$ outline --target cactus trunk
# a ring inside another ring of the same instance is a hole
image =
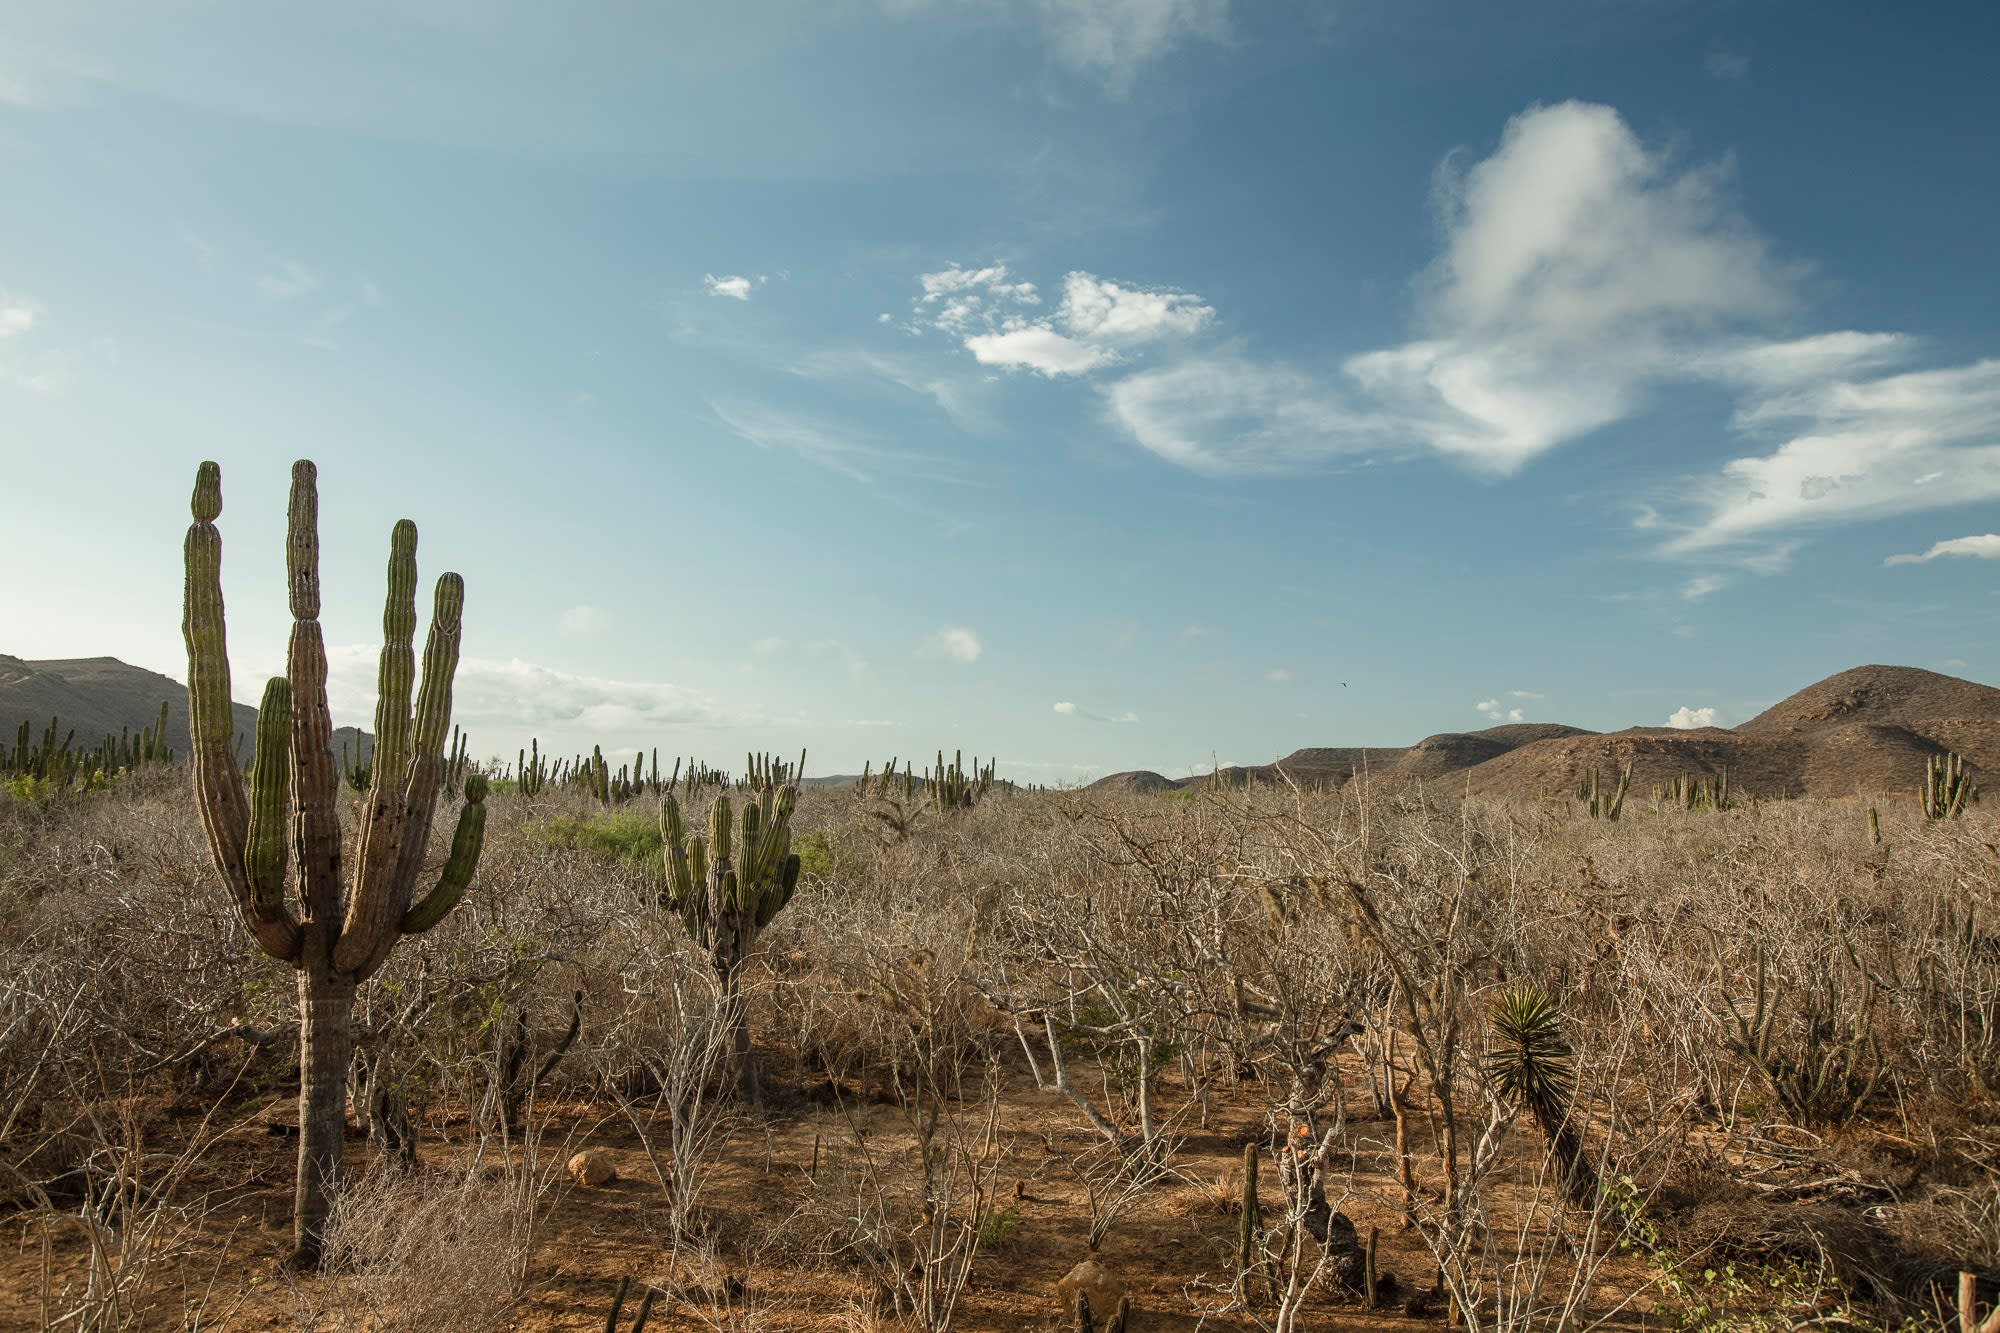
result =
[[[352,1017],[358,983],[316,966],[300,970],[299,989],[302,1020],[300,1060],[300,1143],[295,1197],[293,1267],[316,1268],[322,1259],[324,1231],[340,1183],[345,1142],[347,1073],[353,1056]]]

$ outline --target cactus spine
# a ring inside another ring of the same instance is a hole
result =
[[[360,843],[351,875],[343,879],[324,647],[320,626],[316,468],[303,459],[293,466],[286,554],[293,622],[286,674],[266,683],[248,789],[239,768],[230,710],[230,675],[220,577],[220,468],[206,461],[198,471],[185,547],[184,636],[188,650],[194,789],[216,871],[260,949],[298,969],[301,1016],[300,1156],[295,1203],[295,1265],[315,1266],[340,1176],[347,1076],[352,1056],[352,1009],[358,985],[382,966],[397,938],[431,928],[455,906],[471,878],[483,841],[486,779],[470,775],[450,855],[436,885],[419,899],[416,890],[439,793],[453,678],[459,654],[463,583],[453,572],[439,577],[415,705],[416,528],[405,519],[392,532],[370,784],[362,806]],[[292,865],[299,881],[299,912],[285,898]]]
[[[679,803],[671,792],[662,797],[660,821],[667,878],[663,904],[677,914],[688,937],[708,952],[712,966],[723,983],[734,1039],[740,1084],[747,1097],[758,1099],[759,1087],[740,982],[742,964],[757,936],[796,894],[800,873],[800,858],[790,850],[790,820],[797,798],[797,786],[766,786],[759,795],[744,800],[739,825],[734,820],[732,799],[726,790],[718,792],[711,810],[707,835],[689,832]]]

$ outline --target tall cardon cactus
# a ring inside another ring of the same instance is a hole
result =
[[[194,788],[216,870],[259,948],[297,968],[301,1022],[300,1146],[294,1217],[296,1266],[316,1266],[341,1171],[347,1075],[352,1056],[352,1010],[359,984],[381,967],[399,937],[430,929],[458,903],[477,862],[484,838],[486,779],[470,774],[451,851],[433,888],[416,893],[436,806],[460,640],[463,582],[455,572],[439,577],[415,703],[416,526],[403,519],[392,532],[370,784],[363,803],[354,866],[344,876],[324,644],[321,631],[315,466],[302,460],[293,467],[286,545],[292,626],[286,675],[265,686],[248,789],[236,759],[220,568],[220,468],[211,461],[199,466],[185,546],[184,634],[188,650]],[[297,911],[286,894],[295,867]]]
[[[667,878],[664,904],[678,915],[688,937],[709,953],[711,963],[723,984],[742,1091],[754,1101],[760,1093],[740,977],[743,963],[756,938],[797,892],[801,858],[790,851],[790,818],[797,799],[797,787],[789,784],[765,787],[761,794],[743,802],[740,827],[735,827],[731,797],[724,791],[716,796],[706,836],[688,831],[679,804],[671,792],[663,796],[660,819]]]

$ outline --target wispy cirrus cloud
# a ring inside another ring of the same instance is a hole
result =
[[[1982,534],[1938,541],[1921,554],[1898,554],[1887,557],[1883,562],[1886,567],[1926,563],[1941,558],[1965,558],[2000,559],[2000,534]]]
[[[276,301],[285,301],[311,294],[323,285],[318,275],[301,263],[287,260],[283,262],[276,270],[256,275],[253,281],[256,290],[267,298]]]
[[[473,748],[503,740],[514,741],[532,732],[563,737],[566,744],[587,743],[592,736],[606,743],[657,734],[661,728],[733,725],[755,720],[729,714],[699,690],[664,682],[624,681],[567,672],[516,659],[504,660],[462,657],[454,680],[453,715],[472,736]],[[367,725],[375,705],[380,645],[341,645],[328,648],[328,700],[337,719]]]

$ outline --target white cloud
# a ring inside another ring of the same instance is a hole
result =
[[[1280,667],[1265,671],[1263,678],[1266,682],[1282,684],[1294,682],[1297,678],[1295,673],[1287,668]]]
[[[553,731],[573,746],[592,736],[605,744],[633,742],[662,728],[738,723],[749,720],[725,716],[709,698],[693,690],[668,683],[619,681],[564,672],[515,659],[507,661],[462,657],[454,682],[453,716],[470,733],[487,732],[492,742],[521,737],[538,728],[546,740]],[[337,717],[368,725],[373,716],[380,648],[376,645],[344,645],[329,649],[329,701]],[[486,742],[473,733],[473,750]]]
[[[1495,152],[1466,168],[1449,158],[1440,171],[1435,195],[1444,233],[1443,251],[1418,281],[1424,337],[1349,357],[1336,377],[1229,358],[1210,358],[1132,377],[1106,391],[1113,417],[1144,447],[1198,471],[1290,471],[1354,453],[1436,451],[1489,475],[1511,474],[1544,452],[1635,413],[1655,382],[1685,374],[1692,351],[1732,325],[1769,318],[1788,306],[1789,276],[1728,203],[1725,167],[1683,167],[1664,151],[1649,151],[1610,107],[1570,102],[1530,109],[1510,121]]]
[[[277,272],[259,275],[254,280],[256,288],[266,297],[275,300],[288,300],[313,293],[321,286],[321,280],[311,270],[294,261],[285,261]]]
[[[1107,715],[1086,710],[1069,701],[1061,701],[1053,704],[1053,711],[1060,715],[1094,722],[1112,724],[1123,724],[1136,723],[1139,719],[1135,713],[1127,712]]]
[[[1281,365],[1261,364],[1225,353],[1189,358],[1167,366],[1145,370],[1108,384],[1102,391],[1108,417],[1144,449],[1192,471],[1213,475],[1281,473],[1324,462],[1339,453],[1359,453],[1391,443],[1382,423],[1358,414],[1307,374]]]
[[[39,305],[24,298],[12,297],[0,292],[0,339],[16,337],[27,333],[32,329],[40,314]]]
[[[963,626],[947,626],[923,637],[916,647],[917,656],[942,659],[967,664],[975,662],[983,655],[984,645],[974,631]]]
[[[868,466],[886,456],[878,449],[854,442],[839,431],[815,421],[752,402],[718,400],[708,404],[721,422],[740,438],[762,449],[789,451],[804,460],[859,481],[873,482]]]
[[[967,336],[965,345],[981,363],[1006,367],[1021,367],[1034,370],[1047,377],[1082,374],[1115,362],[1118,358],[1116,352],[1067,337],[1044,325],[1029,325],[1001,333]]]
[[[1711,706],[1697,709],[1681,706],[1667,720],[1666,725],[1671,728],[1688,730],[1715,726],[1719,725],[1717,709]]]
[[[1192,336],[1208,324],[1216,313],[1198,297],[1187,293],[1126,287],[1080,270],[1066,275],[1064,300],[1056,316],[1072,333],[1080,337],[1112,341],[1141,342],[1169,336]]]
[[[1201,638],[1212,637],[1216,632],[1213,628],[1199,622],[1191,622],[1183,627],[1178,634],[1183,641],[1190,641]]]
[[[1683,586],[1681,593],[1682,599],[1690,601],[1700,600],[1728,586],[1730,580],[1725,576],[1709,574],[1696,576],[1688,580]]]
[[[1101,74],[1112,93],[1123,93],[1142,69],[1157,61],[1188,40],[1222,41],[1228,37],[1229,0],[1039,0],[1040,12],[1057,59],[1073,70]]]
[[[1885,566],[1894,566],[1925,563],[1941,557],[2000,559],[2000,534],[1984,534],[1938,541],[1922,554],[1893,554],[1884,561]]]
[[[613,615],[606,609],[588,604],[580,604],[563,611],[558,619],[558,629],[561,634],[579,636],[596,634],[609,627],[613,621]]]
[[[1085,374],[1122,361],[1126,351],[1141,345],[1195,334],[1213,318],[1214,310],[1191,293],[1127,286],[1078,270],[1065,275],[1063,300],[1051,315],[1030,315],[1042,302],[1034,283],[1014,280],[1004,263],[973,270],[954,264],[944,270],[919,275],[920,295],[912,301],[913,329],[932,328],[959,339],[981,364],[1030,369],[1050,378]]]
[[[1766,540],[1779,531],[2000,499],[2000,359],[1958,367],[1869,376],[1851,371],[1853,363],[1804,381],[1755,391],[1736,414],[1735,425],[1746,434],[1775,432],[1788,438],[1770,453],[1733,459],[1699,491],[1695,520],[1661,547],[1664,554],[1678,555]]]
[[[1509,709],[1502,707],[1497,698],[1490,698],[1475,704],[1476,710],[1489,720],[1498,723],[1518,723],[1524,720],[1524,710],[1518,707]]]
[[[1532,701],[1540,701],[1546,698],[1543,693],[1524,690],[1509,690],[1508,695],[1513,698]]]
[[[704,282],[710,294],[717,296],[731,298],[741,301],[748,301],[755,284],[751,278],[738,275],[718,276],[708,272],[704,277]]]

